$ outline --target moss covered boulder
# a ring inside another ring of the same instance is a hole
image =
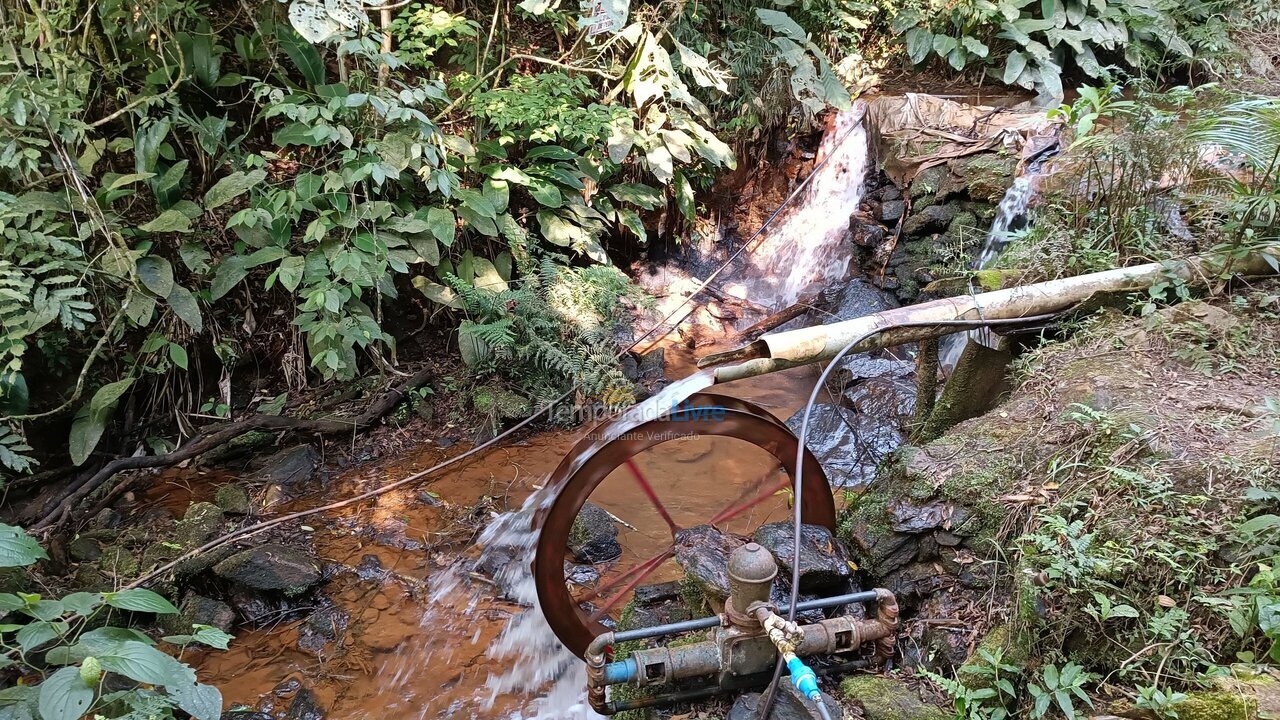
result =
[[[840,692],[845,701],[860,707],[864,720],[950,720],[954,713],[922,700],[918,691],[900,680],[888,677],[869,675],[856,675],[841,681]]]

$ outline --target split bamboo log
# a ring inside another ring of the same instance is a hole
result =
[[[1203,286],[1223,277],[1225,272],[1243,276],[1276,275],[1280,264],[1280,248],[1267,248],[1233,260],[1221,255],[1203,255],[1172,261],[1122,268],[971,295],[959,296],[888,310],[845,321],[766,335],[741,348],[700,358],[700,368],[735,360],[747,360],[739,364],[715,369],[715,382],[721,383],[831,359],[848,343],[872,330],[883,329],[858,344],[852,352],[865,352],[955,333],[955,327],[919,325],[923,323],[981,319],[1006,321],[1066,311],[1100,292],[1129,292],[1141,290],[1176,277],[1189,286]]]

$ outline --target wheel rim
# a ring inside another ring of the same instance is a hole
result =
[[[594,615],[582,609],[567,587],[563,561],[570,530],[577,515],[593,491],[615,470],[643,451],[683,437],[726,437],[742,440],[771,454],[786,474],[783,486],[771,485],[753,497],[732,501],[708,523],[726,522],[786,487],[793,487],[798,440],[787,427],[762,408],[740,399],[709,393],[692,395],[683,406],[691,408],[714,406],[725,408],[723,415],[714,419],[705,416],[641,421],[625,418],[601,425],[573,448],[548,481],[556,490],[553,502],[536,515],[540,530],[533,567],[540,607],[559,640],[580,658],[593,638],[609,629],[600,622],[601,610]],[[826,477],[816,458],[807,449],[804,454],[804,487],[802,511],[803,522],[835,529],[835,506]],[[669,550],[602,581],[591,596],[601,598],[605,613],[674,553]],[[667,521],[675,535],[675,525],[643,476],[633,469],[633,476]]]

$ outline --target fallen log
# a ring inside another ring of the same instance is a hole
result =
[[[1227,276],[1253,276],[1276,275],[1280,264],[1280,247],[1268,247],[1238,259],[1225,255],[1204,255],[1071,277],[972,295],[964,295],[888,310],[845,321],[766,335],[741,348],[700,358],[698,367],[707,367],[734,360],[746,360],[739,364],[715,369],[715,382],[721,383],[831,359],[852,341],[872,331],[881,330],[858,343],[851,352],[864,352],[938,337],[955,332],[954,327],[920,325],[928,323],[978,319],[1008,321],[1066,311],[1099,293],[1142,291],[1162,281],[1178,280],[1189,286],[1203,286]]]
[[[755,340],[759,335],[770,331],[804,314],[813,308],[817,296],[809,296],[802,298],[791,306],[767,316],[739,333],[738,338]]]
[[[153,468],[168,468],[196,457],[253,430],[285,430],[321,435],[365,431],[394,408],[409,391],[425,383],[432,373],[429,367],[425,367],[391,389],[355,418],[329,418],[307,419],[274,415],[254,414],[199,435],[180,447],[164,455],[122,457],[110,461],[95,473],[79,479],[63,491],[63,495],[56,505],[32,526],[32,530],[49,531],[66,523],[77,506],[112,477],[122,471]]]

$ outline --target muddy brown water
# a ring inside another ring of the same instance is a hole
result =
[[[491,659],[485,651],[521,606],[485,594],[483,578],[467,578],[470,591],[455,585],[460,559],[474,551],[456,540],[473,512],[489,514],[516,508],[539,487],[588,427],[571,430],[547,430],[496,448],[452,468],[423,485],[391,492],[358,507],[308,519],[318,553],[326,560],[350,568],[330,579],[322,591],[349,619],[336,647],[329,645],[318,654],[298,647],[305,620],[284,622],[259,629],[239,628],[228,652],[206,652],[192,660],[203,678],[221,689],[227,703],[243,704],[281,717],[299,680],[314,693],[330,719],[357,720],[452,717],[483,719],[519,717],[532,693],[492,697],[485,685],[491,676],[504,674],[507,661]],[[696,438],[673,441],[645,452],[636,460],[679,525],[694,525],[714,514],[766,474],[780,472],[776,462],[763,451],[732,438]],[[591,498],[630,527],[619,528],[623,557],[610,567],[625,568],[666,548],[671,541],[665,524],[624,468],[607,478]],[[400,456],[377,461],[334,479],[322,492],[292,503],[288,509],[317,506],[408,475],[439,462],[444,453],[432,445]],[[800,368],[716,388],[720,392],[750,400],[785,420],[802,406],[818,374],[813,368]],[[736,520],[728,529],[740,532],[790,516],[785,496],[778,496]],[[667,345],[667,374],[676,378],[693,372],[693,352],[679,345]],[[371,555],[377,557],[384,577],[363,581],[353,571]],[[652,577],[652,582],[680,577],[675,561],[668,561]],[[421,491],[433,492],[440,505],[424,504]]]

